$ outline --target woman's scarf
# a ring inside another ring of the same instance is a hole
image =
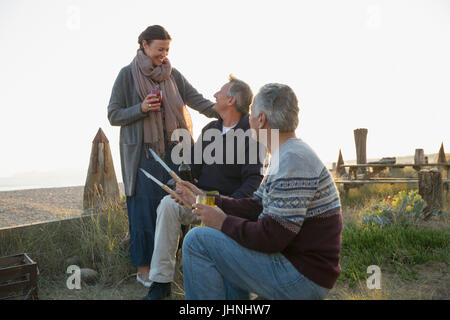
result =
[[[192,138],[192,123],[190,115],[179,93],[175,80],[171,74],[172,68],[168,59],[161,66],[154,66],[151,59],[144,54],[142,50],[138,50],[136,56],[133,60],[131,66],[132,73],[138,95],[144,101],[145,97],[150,93],[152,89],[160,89],[162,99],[161,108],[161,112],[156,112],[152,111],[148,112],[148,116],[143,119],[144,143],[148,158],[148,147],[151,147],[163,160],[165,155],[165,138],[169,145],[177,143],[177,141],[171,142],[172,133],[177,129],[188,129]],[[164,130],[166,133],[166,138],[164,135]],[[177,140],[180,136],[176,136]]]

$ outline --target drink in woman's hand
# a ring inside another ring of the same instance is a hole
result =
[[[151,94],[155,95],[159,98],[159,102],[163,101],[162,100],[161,91],[158,89],[152,89],[150,93]]]

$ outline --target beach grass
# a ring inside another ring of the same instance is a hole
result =
[[[128,237],[128,219],[126,211],[123,206],[110,207],[106,210],[99,211],[92,215],[83,217],[2,230],[0,234],[0,257],[25,252],[38,263],[40,278],[46,281],[54,281],[66,276],[65,273],[69,264],[74,264],[84,268],[89,268],[98,271],[100,282],[106,285],[119,281],[128,275],[131,270],[127,250],[121,246],[121,242]]]

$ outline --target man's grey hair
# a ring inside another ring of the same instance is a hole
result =
[[[262,112],[266,113],[266,118],[269,124],[272,129],[277,129],[281,132],[294,132],[299,123],[298,113],[299,115],[298,99],[292,89],[286,85],[275,83],[270,83],[263,86],[255,97],[254,102],[253,101],[255,116],[257,116]]]
[[[232,75],[229,76],[229,81],[231,84],[227,92],[227,97],[234,97],[236,100],[236,109],[244,115],[248,115],[253,98],[253,93],[249,85],[243,81],[236,78]]]

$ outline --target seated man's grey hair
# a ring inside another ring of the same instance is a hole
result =
[[[269,124],[272,129],[277,129],[281,132],[293,132],[297,128],[299,121],[298,115],[299,113],[298,100],[292,89],[286,85],[275,83],[271,83],[263,86],[255,97],[253,104],[254,104],[254,110],[256,114],[253,116],[257,116],[262,112],[266,113],[266,118]]]
[[[236,78],[232,75],[230,75],[229,78],[231,85],[228,90],[227,95],[229,97],[234,97],[236,100],[236,109],[244,115],[248,115],[253,98],[253,93],[249,85],[243,81]]]

